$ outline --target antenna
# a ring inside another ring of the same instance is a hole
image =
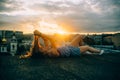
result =
[[[5,29],[3,32],[3,37],[2,41],[4,42],[8,41],[5,39]]]
[[[3,32],[3,38],[5,38],[5,29]]]
[[[15,32],[17,31],[13,30],[13,34],[15,34]]]

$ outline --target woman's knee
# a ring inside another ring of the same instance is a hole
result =
[[[83,36],[79,34],[78,33],[77,37],[82,40],[84,37],[85,36]]]

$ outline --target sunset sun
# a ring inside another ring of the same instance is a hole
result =
[[[39,27],[38,27],[40,31],[44,33],[51,34],[55,33],[62,34],[67,33],[63,28],[56,23],[53,23],[42,21],[39,22]]]

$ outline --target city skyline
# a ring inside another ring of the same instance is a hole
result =
[[[25,33],[31,33],[36,29],[44,33],[87,33],[109,33],[120,32],[120,7],[120,1],[118,0],[98,0],[100,1],[94,0],[33,0],[0,0],[0,30],[9,30],[22,31]]]

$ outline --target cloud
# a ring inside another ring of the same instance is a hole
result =
[[[20,2],[15,1],[17,0],[0,0],[0,12],[10,12],[20,10],[22,9],[22,5],[21,7],[22,3]]]
[[[15,26],[16,28],[21,26],[21,25],[25,27],[27,24],[37,26],[39,26],[38,23],[39,22],[43,19],[44,19],[50,22],[54,22],[63,27],[61,28],[67,29],[69,28],[71,32],[103,32],[120,31],[120,27],[119,29],[120,23],[120,1],[118,0],[78,0],[63,0],[65,1],[59,0],[19,0],[0,0],[0,27],[7,27],[9,30],[9,26],[13,27]]]

